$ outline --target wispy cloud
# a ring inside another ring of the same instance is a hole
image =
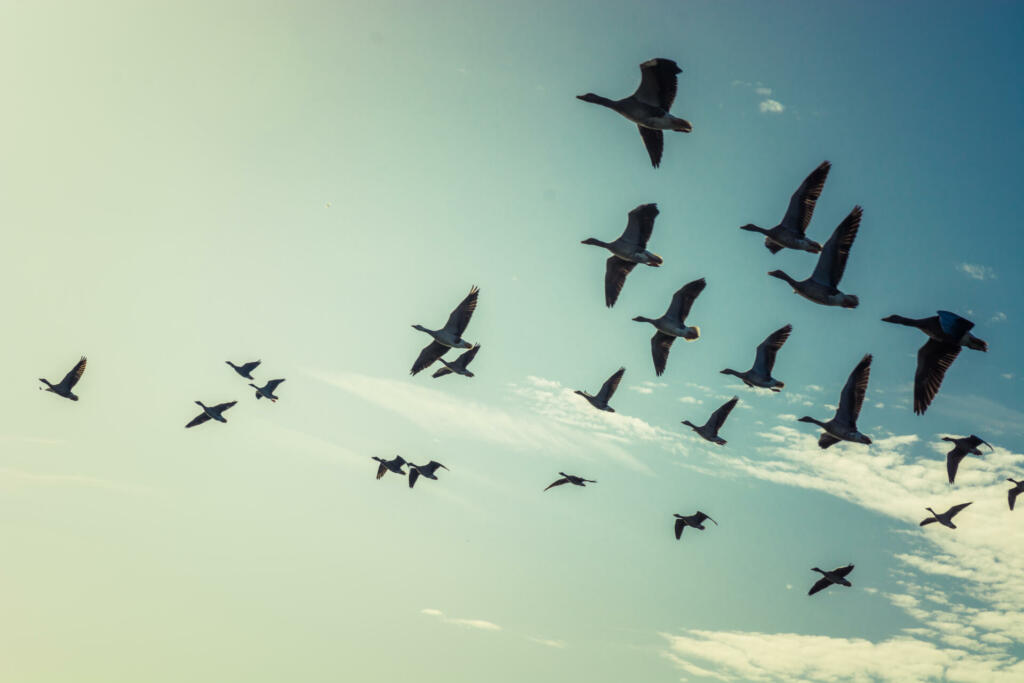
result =
[[[998,311],[991,317],[990,322],[993,323],[1005,322],[1008,319],[1007,314],[1001,311]]]
[[[563,649],[567,647],[567,643],[565,641],[548,639],[539,638],[528,635],[527,639],[535,643],[558,649]]]
[[[975,264],[963,262],[956,266],[957,270],[965,274],[972,279],[981,280],[988,280],[996,278],[996,273],[992,267],[980,264]]]
[[[101,489],[136,495],[149,494],[153,492],[146,487],[139,485],[114,481],[90,476],[73,474],[43,474],[8,468],[0,468],[0,486],[69,486]]]
[[[435,609],[427,608],[421,610],[421,614],[435,617],[443,623],[466,627],[479,630],[490,631],[501,631],[502,627],[492,622],[479,619],[454,618],[446,616],[442,611]]]

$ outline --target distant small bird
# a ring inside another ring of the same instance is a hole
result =
[[[947,527],[953,529],[957,528],[952,520],[958,513],[968,506],[972,504],[972,502],[960,504],[952,507],[944,513],[937,513],[930,507],[924,508],[932,513],[932,517],[926,519],[919,523],[921,527],[934,522],[938,522]]]
[[[583,397],[594,407],[600,410],[613,413],[616,412],[608,404],[615,392],[625,372],[625,368],[623,366],[605,381],[600,390],[596,396],[590,394],[584,391],[576,390],[574,393]]]
[[[845,308],[856,308],[859,304],[859,297],[844,293],[837,288],[844,273],[850,250],[857,234],[863,213],[861,207],[857,206],[851,212],[840,224],[833,233],[821,251],[816,268],[810,277],[802,281],[797,281],[781,270],[770,271],[768,275],[784,280],[793,288],[794,292],[813,302],[828,306],[837,306]]]
[[[204,411],[191,420],[185,427],[190,428],[202,424],[211,419],[225,424],[227,421],[222,414],[236,404],[237,400],[212,406],[206,406],[200,401],[195,401]]]
[[[951,442],[955,445],[947,454],[947,472],[950,485],[954,482],[955,478],[960,462],[969,454],[981,456],[982,454],[978,446],[984,444],[994,451],[991,445],[975,435],[971,435],[963,438],[942,437],[942,440]]]
[[[784,248],[802,250],[818,254],[822,249],[821,245],[805,236],[806,230],[811,219],[818,199],[822,191],[831,167],[830,162],[824,161],[806,178],[792,196],[787,210],[781,222],[776,226],[768,230],[752,224],[743,225],[740,229],[765,234],[765,247],[773,254]]]
[[[721,371],[722,374],[734,375],[743,381],[747,386],[754,387],[767,388],[774,392],[779,392],[786,385],[771,376],[778,351],[787,340],[792,331],[792,325],[788,324],[769,335],[757,348],[754,363],[750,371],[740,372],[727,368]]]
[[[82,356],[76,364],[65,376],[58,384],[53,384],[43,377],[38,379],[47,386],[46,391],[51,392],[74,401],[78,401],[79,397],[72,392],[72,388],[77,384],[85,370],[87,362],[86,356]],[[43,386],[38,388],[42,390]]]
[[[738,401],[738,397],[735,396],[713,412],[706,423],[699,427],[695,425],[687,420],[682,420],[681,423],[688,426],[704,439],[719,445],[726,445],[727,441],[719,436],[718,432],[721,428]]]
[[[661,376],[666,368],[667,360],[672,344],[677,337],[681,337],[688,341],[694,341],[700,337],[700,328],[696,326],[688,326],[685,321],[695,300],[706,287],[706,282],[703,277],[685,285],[675,293],[665,314],[656,320],[640,316],[634,317],[633,321],[651,323],[657,330],[651,340],[652,356],[657,376]]]
[[[629,213],[627,226],[622,235],[612,242],[604,242],[596,238],[588,238],[580,243],[606,248],[611,254],[606,263],[605,287],[606,307],[613,307],[617,300],[627,276],[638,263],[658,268],[664,262],[661,256],[647,250],[647,245],[652,233],[655,219],[659,213],[656,203],[639,205]]]
[[[663,150],[663,130],[667,130],[688,133],[693,130],[690,122],[671,115],[669,111],[675,99],[677,88],[677,74],[683,72],[673,60],[656,57],[641,64],[642,80],[634,95],[620,100],[611,100],[592,93],[576,96],[580,100],[605,106],[637,124],[639,131],[649,155],[653,167],[657,168],[660,164]]]
[[[988,344],[970,333],[974,323],[954,313],[947,311],[938,311],[936,316],[919,319],[912,319],[897,315],[886,316],[882,321],[918,328],[930,338],[918,351],[917,364],[914,381],[914,412],[920,415],[924,414],[940,388],[946,372],[958,355],[963,346],[984,352],[988,350]]]
[[[438,360],[444,367],[433,373],[432,377],[437,378],[445,375],[455,373],[470,378],[474,377],[474,373],[467,369],[468,364],[474,359],[481,346],[477,344],[470,349],[461,354],[453,363],[448,363],[442,356]]]
[[[263,387],[259,387],[256,385],[251,383],[248,385],[256,389],[256,399],[266,398],[275,403],[279,398],[272,393],[286,379],[274,379],[268,381]]]
[[[823,577],[816,582],[809,591],[807,595],[812,595],[834,584],[850,587],[853,585],[845,578],[853,569],[855,565],[851,564],[831,571],[824,571],[816,567],[810,570],[820,573]]]
[[[1006,480],[1016,485],[1008,491],[1008,498],[1009,508],[1012,512],[1014,508],[1016,498],[1020,493],[1024,492],[1024,480],[1019,481],[1012,478]]]
[[[374,455],[372,459],[380,463],[376,477],[377,480],[381,479],[388,470],[399,475],[405,476],[406,472],[401,468],[407,463],[402,456],[397,455],[393,460],[387,461]]]
[[[872,358],[871,354],[866,354],[851,373],[840,395],[839,405],[833,418],[826,423],[808,416],[801,417],[798,421],[815,424],[825,430],[819,439],[819,447],[825,449],[841,440],[871,445],[871,439],[858,431],[856,424],[866,393],[867,386],[869,381]]]
[[[560,486],[568,483],[578,486],[585,487],[586,483],[597,483],[596,480],[591,480],[576,476],[567,474],[563,472],[558,473],[563,476],[546,487],[544,492],[553,487]]]
[[[476,306],[479,292],[477,287],[473,286],[469,293],[451,313],[444,327],[438,330],[430,330],[418,324],[411,325],[413,328],[431,335],[433,341],[423,348],[413,365],[410,374],[414,375],[432,364],[451,348],[460,348],[469,349],[473,345],[461,338],[470,321]]]
[[[230,360],[225,362],[242,377],[247,379],[254,380],[254,378],[251,374],[252,371],[262,363],[260,360],[248,362],[239,366],[234,364]]]
[[[429,479],[438,480],[435,473],[438,468],[443,468],[447,470],[448,468],[439,462],[431,460],[427,465],[419,466],[412,463],[408,463],[409,467],[409,487],[412,488],[420,475]]]
[[[712,522],[717,526],[717,522],[701,511],[697,511],[695,514],[687,516],[678,514],[673,515],[676,519],[674,524],[675,538],[679,540],[684,530],[687,526],[700,530],[706,529],[703,524],[704,520],[708,520]]]

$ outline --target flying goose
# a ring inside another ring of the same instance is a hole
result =
[[[204,410],[187,424],[185,428],[190,428],[204,423],[211,419],[219,422],[226,423],[227,421],[222,414],[236,404],[237,400],[212,406],[206,406],[200,401],[194,401]]]
[[[830,162],[825,161],[808,175],[791,197],[789,206],[781,222],[770,230],[751,224],[743,225],[740,229],[765,234],[765,246],[773,254],[784,248],[788,248],[817,253],[821,252],[822,246],[804,235],[810,221],[831,167]]]
[[[578,486],[585,487],[587,483],[596,483],[596,480],[585,479],[581,477],[567,474],[563,472],[558,473],[563,476],[546,487],[544,492],[553,487],[560,486],[568,483]]]
[[[636,124],[649,155],[653,167],[657,168],[660,164],[663,148],[663,130],[667,130],[688,133],[693,130],[689,121],[672,116],[669,112],[675,98],[677,89],[677,74],[683,72],[673,60],[657,57],[641,64],[642,80],[634,95],[620,100],[611,100],[592,93],[576,96],[581,100],[610,108]]]
[[[960,462],[969,454],[981,456],[982,454],[978,446],[984,444],[994,451],[991,445],[975,435],[971,435],[963,438],[942,437],[942,440],[951,442],[955,445],[947,454],[947,469],[949,484],[953,484]]]
[[[423,476],[429,479],[437,480],[436,471],[439,467],[447,470],[448,468],[439,462],[431,460],[427,465],[419,466],[412,463],[408,463],[410,469],[408,478],[409,482],[409,489],[413,487],[419,476]]]
[[[816,567],[810,570],[822,574],[822,578],[817,581],[808,592],[808,595],[812,595],[834,584],[850,587],[852,584],[845,578],[853,569],[855,565],[851,564],[831,571],[824,571]]]
[[[791,334],[792,325],[788,324],[769,335],[757,348],[756,351],[755,360],[751,369],[744,372],[740,372],[727,368],[721,371],[722,374],[728,374],[736,376],[748,386],[766,388],[778,393],[785,386],[783,382],[776,379],[771,376],[777,353]]]
[[[930,507],[924,508],[932,513],[932,517],[926,519],[919,523],[921,527],[934,522],[938,522],[947,527],[953,529],[957,528],[951,520],[962,510],[973,503],[970,502],[960,504],[952,507],[944,513],[937,513]]]
[[[444,367],[437,370],[431,377],[436,378],[453,373],[458,374],[470,378],[474,377],[474,373],[467,369],[468,364],[474,359],[481,345],[476,344],[469,350],[463,353],[452,363],[448,363],[443,357],[438,359]]]
[[[1012,512],[1014,508],[1015,500],[1018,494],[1024,491],[1024,480],[1020,481],[1010,478],[1006,479],[1015,485],[1015,486],[1008,491],[1008,498],[1009,508]]]
[[[716,524],[718,523],[701,511],[697,511],[695,514],[687,516],[678,514],[673,515],[676,519],[674,524],[675,536],[678,541],[687,526],[700,530],[706,529],[703,524],[704,520],[708,520]]]
[[[918,328],[930,338],[918,351],[914,385],[914,412],[920,415],[924,414],[940,388],[946,371],[957,357],[963,346],[984,352],[988,350],[988,344],[970,333],[974,323],[954,313],[947,311],[938,311],[936,316],[919,319],[908,318],[898,315],[890,315],[882,321]]]
[[[800,422],[816,424],[824,430],[819,439],[819,447],[825,449],[842,440],[871,445],[871,439],[857,430],[856,422],[859,416],[869,380],[872,355],[866,354],[851,373],[840,395],[839,405],[834,417],[827,422],[822,422],[814,418],[806,416],[799,418]]]
[[[398,455],[392,460],[388,461],[374,455],[371,459],[378,461],[380,464],[377,471],[376,480],[381,479],[387,471],[390,471],[403,476],[407,473],[401,468],[407,463],[402,456]]]
[[[735,396],[712,413],[708,420],[704,425],[699,427],[686,420],[680,421],[684,424],[690,427],[699,435],[705,439],[719,445],[726,445],[727,441],[721,438],[717,433],[721,428],[738,401],[738,397]]]
[[[86,356],[82,356],[76,364],[65,376],[58,384],[53,384],[43,377],[38,379],[47,386],[46,391],[51,392],[74,401],[78,401],[78,396],[72,392],[73,387],[77,384],[85,370],[87,362]],[[42,390],[43,386],[38,388]]]
[[[286,379],[274,379],[268,381],[265,386],[261,387],[251,383],[248,385],[256,389],[256,399],[267,398],[273,402],[277,401],[278,397],[273,394],[274,390]]]
[[[608,404],[615,392],[625,372],[625,367],[619,367],[621,368],[605,381],[597,395],[595,396],[583,391],[578,390],[573,392],[583,397],[594,407],[600,410],[613,413],[616,412]]]
[[[234,364],[230,360],[225,362],[237,373],[242,377],[248,379],[253,380],[254,378],[251,374],[252,371],[262,363],[260,360],[248,362],[239,366]]]
[[[622,235],[612,242],[605,242],[595,238],[583,239],[582,244],[598,246],[606,249],[612,253],[606,262],[605,289],[606,306],[613,307],[628,275],[638,263],[654,267],[662,265],[663,259],[646,248],[653,230],[654,221],[659,212],[656,204],[651,203],[638,206],[629,212],[627,225]]]
[[[817,266],[810,277],[802,281],[797,281],[781,270],[773,270],[767,274],[788,282],[796,293],[814,302],[828,306],[839,306],[845,308],[856,308],[859,304],[858,296],[843,293],[837,288],[844,273],[850,251],[858,230],[862,216],[862,209],[857,205],[834,231],[819,255]]]
[[[438,330],[430,330],[418,324],[412,325],[413,328],[431,335],[434,340],[422,350],[411,369],[410,374],[414,375],[432,364],[451,348],[460,348],[469,349],[473,345],[462,339],[462,335],[469,323],[476,306],[479,289],[474,285],[469,293],[457,307],[451,313],[444,327]]]
[[[672,344],[677,337],[682,337],[689,342],[699,338],[701,329],[697,326],[687,326],[685,322],[694,301],[707,285],[704,277],[684,285],[675,293],[665,314],[656,320],[641,316],[633,317],[634,321],[653,324],[657,331],[651,339],[652,356],[657,376],[662,376]]]

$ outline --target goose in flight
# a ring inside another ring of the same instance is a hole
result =
[[[73,401],[78,401],[79,397],[72,392],[73,387],[77,384],[86,368],[87,360],[83,355],[76,364],[64,377],[58,384],[53,384],[43,377],[38,380],[47,386],[46,391],[54,393],[62,397],[67,398]],[[42,390],[43,386],[38,388]]]
[[[647,250],[647,244],[651,236],[655,219],[659,212],[656,204],[652,203],[638,206],[629,213],[627,225],[622,235],[612,242],[605,242],[596,238],[588,238],[580,243],[597,246],[607,249],[612,254],[606,262],[605,289],[606,306],[613,307],[628,275],[638,263],[654,267],[662,266],[663,260],[659,255]]]
[[[952,442],[955,446],[947,454],[947,471],[949,483],[953,485],[960,462],[969,454],[981,456],[983,454],[977,446],[984,444],[994,451],[992,446],[976,435],[972,435],[962,438],[942,437],[942,440]]]
[[[251,362],[247,362],[239,366],[234,364],[230,360],[225,362],[238,374],[242,377],[248,379],[253,380],[254,378],[251,374],[252,371],[261,364],[260,360]]]
[[[698,511],[694,514],[688,516],[676,514],[673,515],[676,519],[674,524],[675,536],[678,541],[687,526],[700,530],[706,529],[703,524],[704,520],[708,520],[712,522],[717,526],[717,522],[701,511]]]
[[[726,445],[727,441],[721,438],[717,433],[721,428],[738,401],[738,397],[735,396],[712,413],[708,420],[704,425],[699,427],[686,420],[680,421],[684,424],[688,426],[704,439],[719,445]]]
[[[376,479],[379,480],[389,471],[404,476],[407,474],[402,468],[407,463],[402,456],[398,455],[392,460],[388,461],[374,455],[372,459],[380,463],[377,472]]]
[[[279,398],[272,393],[286,379],[274,379],[268,381],[265,386],[261,387],[251,383],[248,385],[256,389],[256,399],[266,398],[275,403]]]
[[[411,326],[415,329],[427,333],[434,339],[422,350],[411,369],[410,374],[414,375],[432,364],[451,348],[457,348],[470,349],[472,345],[463,339],[462,335],[469,323],[477,304],[478,288],[474,285],[469,293],[457,307],[451,313],[444,327],[438,330],[431,330],[417,324]]]
[[[585,479],[581,477],[567,474],[563,472],[558,473],[563,476],[549,485],[543,490],[546,491],[553,487],[560,486],[568,483],[578,486],[585,487],[587,483],[597,483],[596,480]]]
[[[470,378],[474,377],[474,373],[467,369],[468,364],[474,359],[481,345],[476,344],[469,350],[461,354],[453,363],[449,363],[442,357],[438,359],[444,367],[437,370],[431,377],[437,378],[445,375],[455,373]]]
[[[640,64],[642,78],[639,87],[630,97],[618,100],[611,100],[592,93],[576,96],[583,101],[598,104],[613,110],[636,124],[648,153],[653,167],[657,168],[660,164],[663,150],[663,130],[689,133],[693,129],[689,121],[672,116],[669,112],[675,98],[677,89],[677,74],[683,72],[673,60],[662,58],[655,58]]]
[[[721,371],[722,374],[734,375],[743,381],[749,387],[767,388],[774,392],[779,392],[785,386],[783,382],[776,379],[771,376],[777,353],[790,336],[792,329],[792,325],[788,324],[769,335],[757,348],[754,363],[750,371],[740,372],[727,368]]]
[[[973,503],[970,502],[960,504],[952,507],[944,513],[937,513],[930,507],[924,508],[932,513],[932,517],[926,519],[919,523],[921,527],[934,522],[938,522],[947,527],[953,529],[957,528],[951,520],[962,510]]]
[[[651,340],[652,357],[657,376],[661,376],[666,368],[667,360],[672,344],[677,337],[681,337],[688,341],[693,341],[699,338],[701,329],[697,326],[687,326],[685,321],[696,298],[707,287],[704,277],[684,285],[675,293],[665,314],[656,320],[641,316],[633,317],[634,321],[652,324],[657,329]]]
[[[228,421],[223,417],[223,413],[235,405],[238,401],[233,401],[212,406],[206,406],[200,401],[195,401],[204,411],[198,415],[185,425],[187,429],[204,423],[211,419],[220,422],[225,423]]]
[[[853,569],[854,565],[851,564],[831,571],[824,571],[816,567],[810,570],[820,573],[823,577],[816,582],[809,591],[807,595],[812,595],[834,584],[850,587],[853,585],[845,578]]]
[[[785,248],[807,251],[815,254],[821,252],[822,248],[820,244],[807,238],[805,234],[831,167],[830,162],[824,161],[806,178],[792,196],[787,210],[781,222],[771,229],[765,229],[753,224],[744,225],[739,229],[765,234],[765,246],[773,254]]]
[[[1008,481],[1015,485],[1008,492],[1008,498],[1009,508],[1012,512],[1014,508],[1016,498],[1020,493],[1024,492],[1024,480],[1020,481],[1008,477]]]
[[[807,416],[801,417],[798,421],[816,424],[824,430],[819,439],[819,447],[825,449],[842,440],[871,445],[871,439],[858,431],[856,424],[866,393],[867,386],[869,381],[872,358],[871,354],[866,354],[851,373],[840,395],[839,405],[834,417],[826,423]]]
[[[594,407],[600,410],[613,413],[616,412],[608,404],[615,392],[625,372],[625,367],[619,367],[621,368],[605,381],[597,395],[592,395],[584,391],[576,390],[575,393],[583,397]]]
[[[797,281],[781,270],[770,271],[768,275],[784,280],[793,288],[794,292],[813,302],[828,306],[837,306],[845,308],[856,308],[859,304],[859,298],[855,295],[843,293],[837,288],[843,276],[851,247],[856,237],[862,216],[862,209],[858,205],[839,225],[826,243],[819,256],[817,266],[810,277],[802,281]]]
[[[988,347],[987,343],[970,333],[974,323],[954,313],[947,311],[938,311],[936,316],[920,319],[907,318],[899,315],[886,316],[882,321],[917,328],[926,334],[930,339],[918,350],[917,365],[914,381],[914,413],[923,415],[938,392],[946,372],[964,346],[987,353]]]
[[[409,488],[413,488],[414,484],[421,475],[429,479],[438,480],[435,471],[439,468],[449,469],[441,463],[432,460],[427,465],[419,466],[412,463],[408,463],[410,469],[408,478],[409,484]]]

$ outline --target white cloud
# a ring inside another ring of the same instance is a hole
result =
[[[653,393],[653,389],[649,387],[641,385],[630,385],[629,389],[638,393],[646,395]]]
[[[690,396],[679,397],[679,401],[684,403],[691,404],[700,405],[698,404],[703,404],[703,400],[695,398]]]
[[[559,649],[563,649],[567,647],[567,643],[565,641],[540,638],[529,636],[526,638],[532,642]]]
[[[1008,318],[1005,312],[999,311],[994,314],[990,320],[991,323],[1005,322]]]
[[[993,268],[980,264],[973,264],[964,262],[957,265],[956,269],[964,273],[972,279],[981,280],[996,279],[996,274]]]
[[[436,617],[443,623],[467,627],[479,630],[492,631],[501,631],[502,627],[492,622],[478,619],[474,619],[452,618],[447,616],[441,611],[436,609],[427,608],[420,610],[421,614]]]
[[[755,87],[755,93],[759,95],[766,97],[772,95],[772,89],[765,87]]]
[[[760,102],[759,109],[762,113],[781,113],[785,110],[785,106],[783,104],[776,100],[768,98]]]

